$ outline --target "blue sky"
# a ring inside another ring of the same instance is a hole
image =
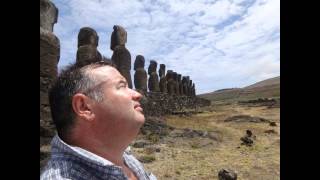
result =
[[[121,25],[126,29],[128,37],[126,47],[130,51],[133,65],[136,55],[142,54],[146,60],[145,69],[149,68],[149,60],[156,60],[158,64],[165,63],[167,70],[171,69],[185,76],[190,76],[196,86],[197,94],[205,93],[224,88],[243,87],[265,79],[280,75],[280,0],[52,0],[59,10],[58,22],[54,27],[54,33],[60,40],[61,54],[58,66],[59,69],[75,60],[77,48],[77,36],[80,28],[87,26],[94,28],[99,36],[99,44],[98,49],[102,55],[110,58],[112,54],[110,47],[110,40],[114,25]],[[132,69],[131,74],[135,74]]]

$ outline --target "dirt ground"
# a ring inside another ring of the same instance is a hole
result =
[[[280,179],[280,108],[268,108],[265,106],[255,107],[251,107],[235,104],[224,104],[211,106],[201,110],[201,113],[185,116],[174,115],[165,117],[166,124],[175,128],[169,131],[163,136],[159,137],[155,134],[148,139],[151,145],[140,147],[131,147],[133,154],[143,160],[145,168],[153,173],[160,179],[218,179],[218,171],[224,168],[232,170],[237,173],[238,179],[243,180],[276,180]],[[251,117],[265,118],[269,122],[236,121],[231,121],[225,122],[224,120],[230,117],[240,115],[247,115]],[[246,134],[246,130],[251,130],[255,138],[252,146],[241,145],[241,138]],[[139,134],[138,139],[146,139],[146,135]],[[276,126],[271,126],[269,121],[276,123]]]

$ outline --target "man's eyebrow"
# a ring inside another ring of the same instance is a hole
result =
[[[119,84],[123,83],[128,84],[126,80],[122,79],[121,78],[118,82]]]

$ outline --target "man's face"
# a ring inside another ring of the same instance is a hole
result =
[[[142,109],[139,102],[142,96],[141,94],[129,88],[125,78],[114,68],[109,66],[105,66],[93,70],[93,74],[97,79],[98,81],[102,82],[101,87],[104,96],[102,102],[96,102],[93,110],[96,115],[97,122],[103,126],[104,125],[118,129],[123,132],[123,131],[127,131],[138,132],[141,126],[145,120]]]

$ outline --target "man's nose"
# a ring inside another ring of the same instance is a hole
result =
[[[132,95],[134,100],[139,101],[141,100],[142,96],[143,95],[138,92],[134,90],[132,90],[133,95]]]

